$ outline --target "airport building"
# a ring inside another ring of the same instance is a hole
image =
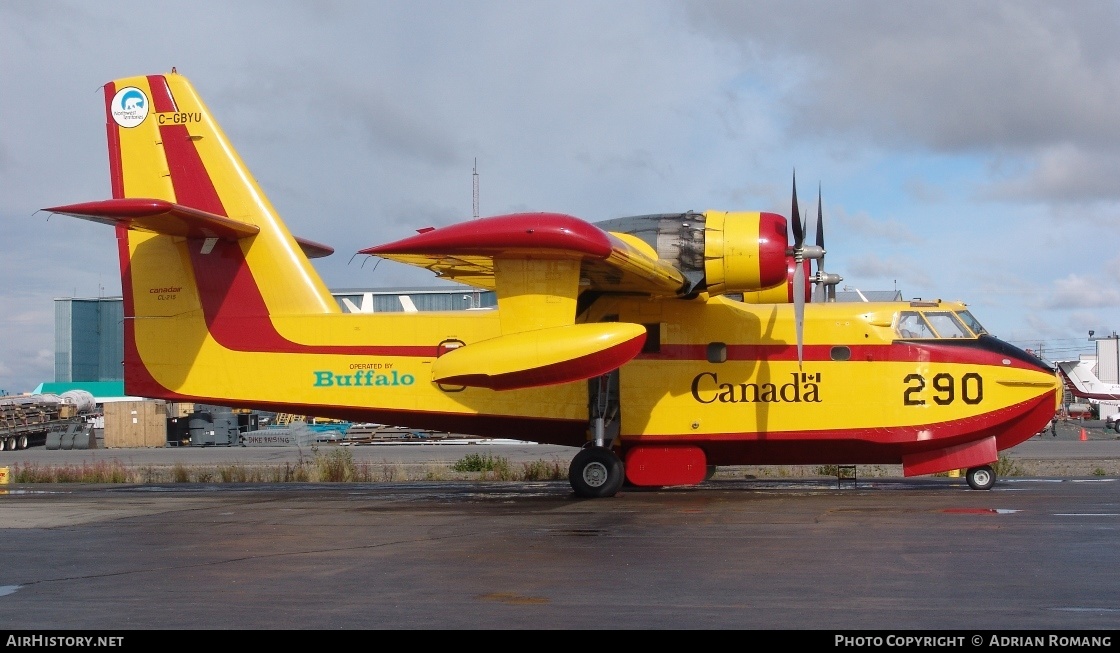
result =
[[[119,297],[103,298],[71,298],[55,300],[55,382],[68,383],[77,381],[94,382],[117,381],[123,379],[123,300]]]

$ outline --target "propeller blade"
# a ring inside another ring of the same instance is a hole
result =
[[[823,252],[824,248],[823,215],[821,187],[819,183],[818,188],[818,212],[815,229],[816,235],[816,246],[822,250],[822,255],[816,260],[816,274],[813,280],[814,285],[813,288],[811,302],[816,303],[826,301],[827,298],[823,282],[824,264],[824,257]]]
[[[792,206],[790,220],[792,221],[792,225],[794,240],[794,249],[799,249],[803,243],[803,233],[801,217],[798,207],[798,201],[796,187],[796,174],[794,170],[793,181]]]
[[[818,212],[816,228],[816,245],[824,250],[824,245],[823,212],[821,200],[821,190],[819,186],[818,191]],[[819,268],[823,266],[823,255],[818,262]]]
[[[824,271],[824,255],[823,216],[820,188],[818,190],[818,224],[817,243],[822,252],[819,262],[818,277],[820,285],[824,291],[824,300],[827,302],[836,302],[836,286],[843,280],[842,276],[835,274],[830,274]]]
[[[795,329],[799,368],[802,369],[803,357],[803,338],[805,306],[804,288],[805,278],[804,265],[799,258],[796,262],[793,281],[794,297]]]

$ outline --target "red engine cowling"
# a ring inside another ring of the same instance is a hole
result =
[[[786,283],[759,291],[743,293],[743,301],[747,303],[792,303],[794,299],[795,288],[794,284],[795,258],[791,256],[786,258],[787,270],[787,276]],[[804,273],[804,281],[802,289],[805,302],[811,302],[812,286],[810,275],[811,260],[804,260],[802,264]]]

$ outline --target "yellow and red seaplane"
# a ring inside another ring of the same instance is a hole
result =
[[[570,484],[578,497],[613,497],[626,482],[641,487],[698,484],[721,464],[900,464],[908,477],[965,468],[971,488],[991,488],[999,453],[1043,429],[1061,401],[1060,382],[1047,363],[988,334],[963,303],[944,302],[853,303],[829,301],[839,277],[823,271],[823,234],[818,207],[817,245],[806,244],[794,188],[791,221],[776,213],[711,211],[639,216],[594,223],[558,213],[522,213],[484,218],[431,229],[361,252],[426,268],[440,277],[496,291],[497,309],[438,313],[343,313],[309,260],[332,250],[290,233],[187,78],[173,72],[115,80],[104,87],[112,198],[45,209],[116,226],[125,310],[125,384],[127,394],[578,446],[569,468]]]

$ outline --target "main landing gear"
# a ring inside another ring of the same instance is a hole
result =
[[[966,480],[969,486],[975,490],[987,490],[992,488],[996,481],[996,475],[993,469],[989,464],[977,467],[969,468],[966,473]]]
[[[614,496],[622,486],[625,479],[624,463],[610,448],[595,446],[587,446],[574,456],[569,469],[569,481],[577,496],[585,498],[602,498]]]
[[[573,459],[569,468],[569,481],[576,495],[583,498],[602,498],[614,496],[625,483],[625,465],[612,449],[612,445],[620,432],[620,409],[619,370],[615,369],[605,375],[589,379],[589,413],[592,438]]]

